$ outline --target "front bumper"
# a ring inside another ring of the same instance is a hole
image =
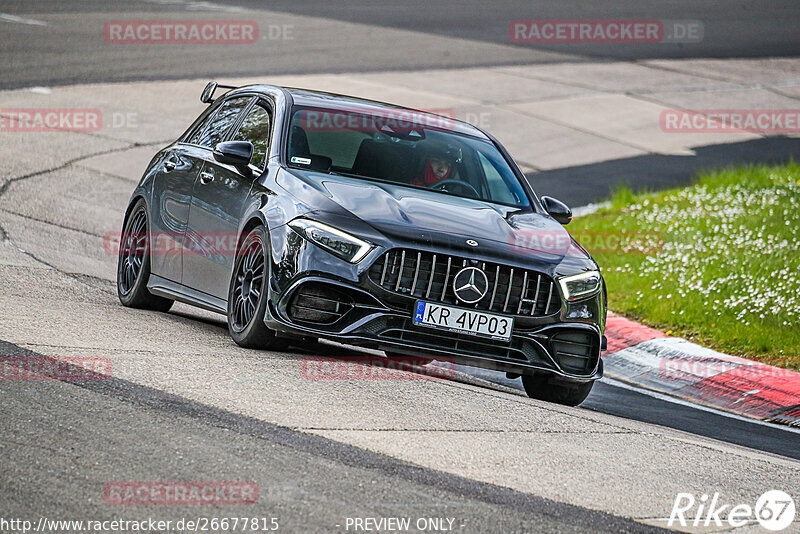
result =
[[[370,280],[368,269],[382,251],[370,255],[358,266],[337,259],[289,230],[273,232],[273,255],[269,303],[265,322],[270,329],[293,336],[319,337],[404,355],[423,357],[518,374],[546,373],[572,381],[591,381],[602,377],[601,344],[606,311],[603,293],[572,303],[562,302],[560,307],[551,315],[517,320],[510,341],[504,342],[467,334],[459,334],[413,325],[410,312],[404,304]]]

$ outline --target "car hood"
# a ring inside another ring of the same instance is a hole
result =
[[[597,267],[587,252],[576,243],[562,225],[550,217],[536,212],[390,184],[367,181],[355,178],[311,172],[291,172],[302,180],[303,198],[323,219],[325,214],[359,218],[395,242],[411,241],[424,246],[441,246],[470,251],[480,255],[487,252],[514,262],[534,260],[551,264],[570,263],[569,271],[592,269]],[[466,244],[469,239],[479,243],[476,249]]]

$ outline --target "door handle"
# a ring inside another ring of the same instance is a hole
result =
[[[180,156],[176,153],[171,153],[164,163],[164,168],[167,173],[175,169],[180,165],[184,165],[184,160],[182,160]]]
[[[207,172],[201,172],[200,175],[200,180],[202,184],[207,184],[213,181],[214,177],[213,173]]]

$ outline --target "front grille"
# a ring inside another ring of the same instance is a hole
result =
[[[599,343],[598,336],[587,332],[566,330],[558,332],[551,337],[550,343],[554,358],[563,370],[576,373],[588,373],[596,366],[599,355]]]
[[[335,323],[346,313],[353,308],[353,299],[344,292],[332,285],[318,282],[308,282],[301,285],[293,296],[289,308],[289,313],[293,320],[303,322],[326,325]]]
[[[486,274],[489,284],[487,293],[479,302],[469,305],[480,310],[526,316],[540,317],[550,315],[558,311],[561,305],[557,288],[549,276],[534,271],[468,259],[463,257],[404,249],[394,249],[387,252],[373,264],[369,271],[369,278],[385,290],[404,296],[463,306],[456,298],[451,287],[453,278],[465,266],[479,267]]]

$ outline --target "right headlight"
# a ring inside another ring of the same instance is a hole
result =
[[[601,275],[599,271],[589,271],[582,273],[563,277],[558,279],[564,298],[570,301],[587,297],[595,293],[600,289],[601,283]]]
[[[308,240],[335,255],[351,263],[357,263],[363,259],[374,246],[370,243],[331,226],[311,219],[297,218],[288,223],[289,226]]]

